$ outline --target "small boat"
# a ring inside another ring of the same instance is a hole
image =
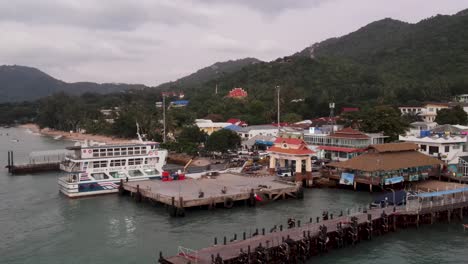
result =
[[[12,142],[19,142],[19,140],[17,139],[11,139]]]

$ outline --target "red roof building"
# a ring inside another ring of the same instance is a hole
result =
[[[306,142],[301,139],[291,138],[282,138],[280,137],[275,140],[274,145],[267,150],[270,158],[270,164],[269,168],[271,173],[277,172],[279,174],[286,168],[295,168],[295,181],[302,182],[304,177],[306,181],[306,185],[312,185],[312,162],[311,157],[315,152],[309,149]]]
[[[360,110],[359,108],[355,107],[343,107],[341,113],[356,112]]]
[[[235,118],[231,118],[227,120],[227,122],[237,126],[244,127],[248,126],[249,125],[245,122],[239,119]]]
[[[359,131],[351,128],[352,127],[347,127],[333,133],[328,136],[330,138],[338,138],[357,139],[369,139],[369,135],[368,137],[366,134]]]
[[[228,93],[227,97],[232,98],[244,98],[248,96],[248,94],[244,89],[240,88],[234,88]]]

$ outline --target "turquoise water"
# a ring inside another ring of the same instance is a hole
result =
[[[112,195],[71,200],[59,194],[56,181],[60,173],[50,173],[20,176],[10,176],[3,167],[6,163],[6,150],[14,150],[18,162],[33,150],[58,149],[74,143],[55,140],[29,133],[21,129],[0,129],[0,135],[8,132],[9,136],[0,136],[1,169],[0,174],[0,263],[155,263],[159,252],[163,251],[165,255],[176,254],[178,246],[196,249],[211,245],[216,235],[221,242],[223,236],[232,237],[235,232],[240,236],[243,231],[252,232],[257,228],[269,228],[276,224],[286,224],[287,217],[294,217],[306,221],[311,217],[319,216],[324,209],[337,213],[341,208],[350,208],[357,204],[366,204],[372,199],[370,193],[328,189],[314,189],[306,191],[304,200],[288,200],[260,206],[256,208],[241,207],[226,209],[188,211],[186,218],[171,218],[163,207],[155,207],[145,203],[137,204],[127,197]],[[354,248],[346,248],[321,257],[315,258],[310,263],[357,263],[361,264],[374,263],[380,264],[393,263],[468,263],[468,232],[464,234],[460,223],[425,226],[419,229],[408,229],[382,237],[377,237],[371,242],[364,241]],[[12,142],[11,138],[17,138],[20,142]]]

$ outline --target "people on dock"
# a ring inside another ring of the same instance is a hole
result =
[[[227,192],[227,188],[228,187],[224,186],[221,191],[223,193],[221,194],[226,194]]]
[[[294,228],[296,224],[296,220],[293,218],[288,218],[288,227],[290,228]]]
[[[322,214],[323,221],[324,220],[328,220],[329,216],[329,215],[328,211],[324,211]]]

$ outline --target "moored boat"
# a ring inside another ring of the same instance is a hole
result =
[[[126,181],[134,181],[161,178],[167,155],[167,150],[159,148],[159,143],[139,140],[140,142],[124,144],[114,144],[110,145],[86,142],[66,149],[73,150],[73,154],[68,155],[60,166],[63,171],[67,172],[67,175],[59,178],[58,183],[61,192],[69,197],[78,197],[111,193],[117,192],[121,180]]]

